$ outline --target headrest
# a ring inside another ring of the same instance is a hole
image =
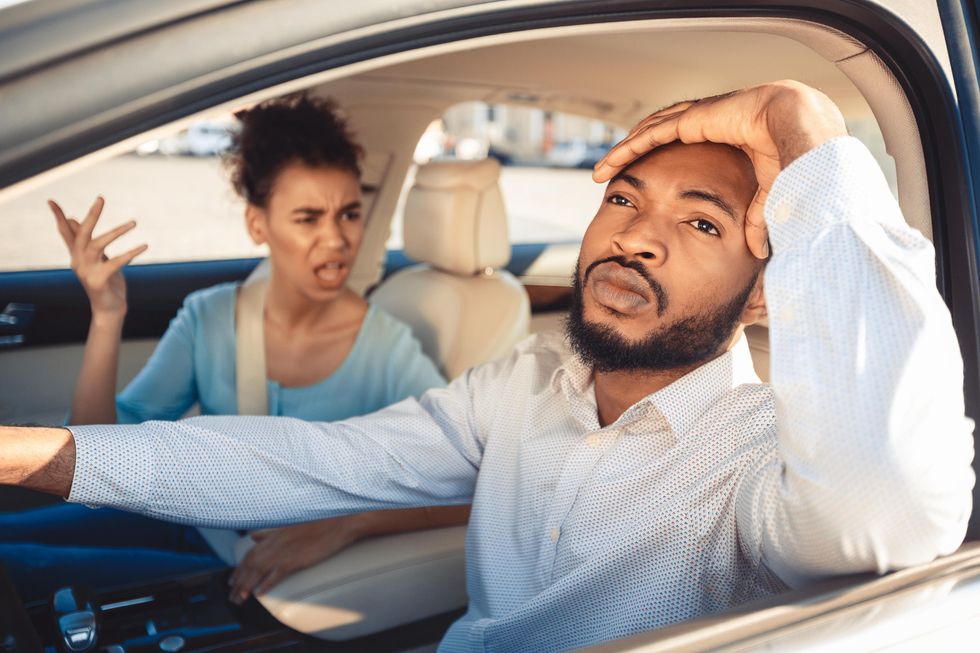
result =
[[[418,168],[414,184],[407,197],[404,212],[404,246],[406,255],[415,260],[454,274],[473,275],[489,268],[500,268],[507,264],[511,253],[503,198],[498,185],[501,165],[494,158],[477,161],[432,162]]]

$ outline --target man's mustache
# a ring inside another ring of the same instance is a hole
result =
[[[584,273],[582,280],[583,289],[586,284],[589,276],[596,267],[605,263],[612,262],[616,263],[623,267],[631,269],[637,272],[649,285],[657,300],[657,316],[662,316],[667,309],[668,303],[668,298],[666,292],[660,284],[652,277],[644,266],[640,262],[633,260],[629,260],[625,257],[620,255],[616,255],[597,260],[588,265]]]

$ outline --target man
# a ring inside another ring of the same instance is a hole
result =
[[[595,178],[610,181],[602,205],[583,239],[567,341],[553,334],[531,338],[505,359],[472,369],[449,386],[368,416],[328,425],[257,417],[196,418],[177,423],[33,430],[0,429],[0,480],[67,495],[71,501],[114,506],[201,525],[252,528],[387,507],[473,501],[467,548],[469,609],[442,641],[444,650],[563,650],[675,622],[831,574],[890,569],[921,563],[954,550],[963,538],[971,501],[972,424],[964,417],[961,363],[947,310],[935,289],[931,245],[907,226],[868,152],[846,134],[841,114],[825,95],[794,82],[781,82],[665,109],[645,120],[596,167]],[[772,344],[772,386],[760,384],[752,371],[742,329],[768,314]]]

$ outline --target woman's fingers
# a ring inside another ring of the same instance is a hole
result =
[[[102,209],[105,205],[105,201],[100,194],[89,208],[88,213],[82,221],[82,229],[81,233],[91,236],[93,231],[95,231],[95,226],[99,220],[99,216],[102,215]]]
[[[130,221],[112,229],[109,231],[91,240],[89,248],[97,250],[101,254],[108,245],[126,233],[132,230],[136,225],[136,221]]]
[[[71,252],[75,237],[74,230],[69,222],[60,206],[53,200],[48,200],[49,207],[54,215],[56,221],[56,225],[60,235],[68,248]]]
[[[117,271],[134,260],[139,255],[148,249],[148,244],[142,244],[124,253],[107,260],[106,264],[110,271],[111,274]]]
[[[228,599],[237,604],[243,603],[252,594],[252,590],[259,580],[267,574],[264,570],[251,566],[252,562],[246,557],[233,573],[229,581],[231,588]]]
[[[269,591],[274,587],[286,576],[291,572],[279,566],[276,566],[256,585],[252,593],[256,595],[263,594]]]

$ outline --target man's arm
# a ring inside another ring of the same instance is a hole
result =
[[[470,503],[482,457],[485,431],[472,408],[473,401],[496,401],[513,361],[505,359],[468,371],[448,387],[429,391],[420,400],[408,399],[370,415],[333,423],[312,423],[290,418],[256,417],[198,417],[178,422],[147,422],[138,425],[72,426],[73,439],[65,429],[6,429],[0,447],[0,482],[22,485],[68,496],[69,501],[114,507],[173,521],[205,526],[255,529],[378,509]]]
[[[727,143],[745,150],[755,167],[760,188],[747,217],[746,241],[757,257],[767,255],[769,234],[774,254],[765,275],[772,357],[770,374],[776,405],[778,448],[747,475],[737,497],[739,534],[747,554],[793,585],[824,575],[896,568],[921,563],[955,549],[962,540],[971,508],[973,425],[964,415],[961,359],[947,309],[935,287],[933,250],[927,240],[907,226],[871,155],[846,133],[840,112],[826,96],[795,82],[780,82],[666,109],[647,118],[598,164],[594,176],[598,182],[611,177],[634,158],[670,141]]]
[[[45,428],[0,426],[0,484],[15,485],[60,496],[67,497],[71,489],[75,465],[75,445],[71,434],[66,428]]]
[[[765,287],[770,320],[771,380],[776,404],[778,453],[748,477],[739,497],[739,527],[748,550],[793,586],[829,574],[888,570],[924,563],[955,550],[963,539],[971,506],[972,423],[964,417],[962,362],[947,308],[936,290],[933,248],[922,235],[908,227],[873,158],[857,140],[843,137],[809,152],[782,173],[772,189],[766,211],[774,255],[766,270]]]

